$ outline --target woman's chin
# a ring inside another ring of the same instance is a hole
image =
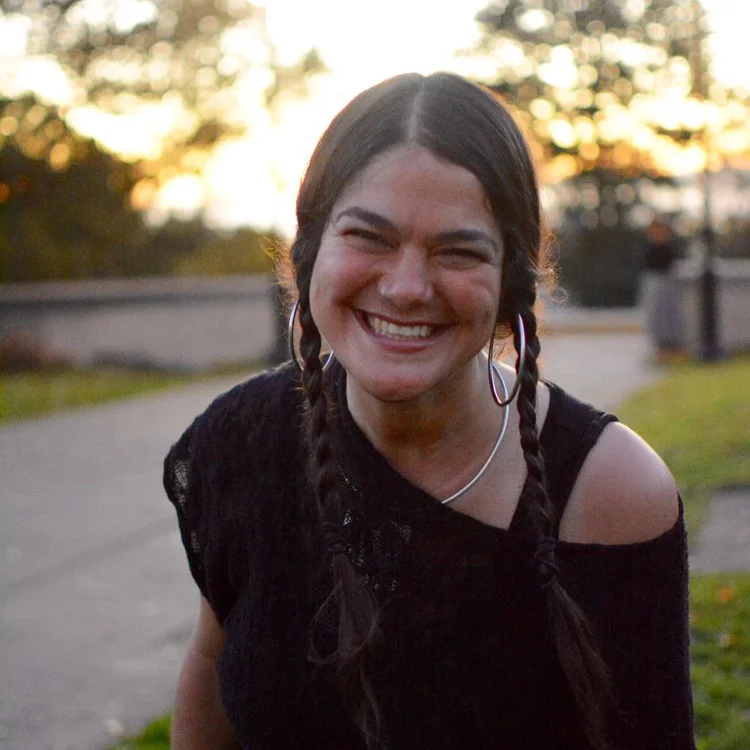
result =
[[[351,387],[362,390],[371,398],[390,404],[406,403],[415,401],[434,389],[436,383],[431,381],[421,373],[408,377],[387,376],[383,373],[370,375],[350,373]]]

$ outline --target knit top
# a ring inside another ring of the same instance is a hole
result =
[[[371,444],[346,408],[344,371],[336,365],[331,377],[333,427],[341,437],[337,459],[347,493],[345,528],[350,557],[380,606],[380,635],[369,669],[389,750],[478,748],[579,750],[585,747],[573,699],[559,666],[531,560],[535,547],[525,519],[529,494],[524,488],[509,530],[488,525],[446,506],[402,477]],[[324,617],[310,625],[331,588],[330,555],[325,552],[307,473],[309,459],[304,433],[304,399],[295,368],[289,365],[257,376],[221,396],[188,428],[166,457],[164,483],[175,508],[192,575],[225,630],[225,645],[218,664],[222,698],[243,749],[359,749],[365,746],[343,706],[333,669],[310,658],[311,642],[320,654],[335,646],[335,626]],[[686,538],[681,505],[674,527],[650,541],[621,545],[558,543],[559,580],[588,616],[616,685],[616,704],[607,730],[614,750],[694,750],[689,672]],[[614,416],[594,410],[550,383],[550,406],[540,437],[552,502],[562,511],[586,455]]]

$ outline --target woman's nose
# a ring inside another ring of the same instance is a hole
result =
[[[392,259],[380,280],[379,293],[397,307],[406,307],[427,302],[432,298],[433,288],[428,258],[424,252],[416,248],[400,248]]]

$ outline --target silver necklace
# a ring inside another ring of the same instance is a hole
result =
[[[496,441],[488,457],[485,462],[478,471],[464,486],[447,498],[440,501],[444,505],[451,504],[462,496],[482,478],[493,460],[504,438],[507,428],[509,416],[509,409],[507,405],[503,409],[503,419],[501,428]],[[504,401],[508,401],[508,390],[500,370],[496,364],[492,361],[492,369],[499,380],[503,391]]]

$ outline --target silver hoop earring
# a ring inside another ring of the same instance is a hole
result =
[[[526,338],[524,322],[520,313],[517,316],[520,344],[516,367],[517,376],[510,394],[505,393],[505,400],[501,399],[495,384],[495,379],[493,375],[493,352],[494,336],[490,337],[488,352],[488,368],[489,384],[494,401],[502,408],[507,407],[514,399],[518,393],[525,370],[526,362]]]
[[[294,303],[290,314],[288,326],[288,344],[290,356],[293,361],[297,366],[301,373],[303,368],[298,359],[294,343],[294,335],[295,323],[299,305],[299,298]],[[326,372],[329,368],[335,359],[334,352],[331,350],[324,362],[322,368],[322,372]]]

